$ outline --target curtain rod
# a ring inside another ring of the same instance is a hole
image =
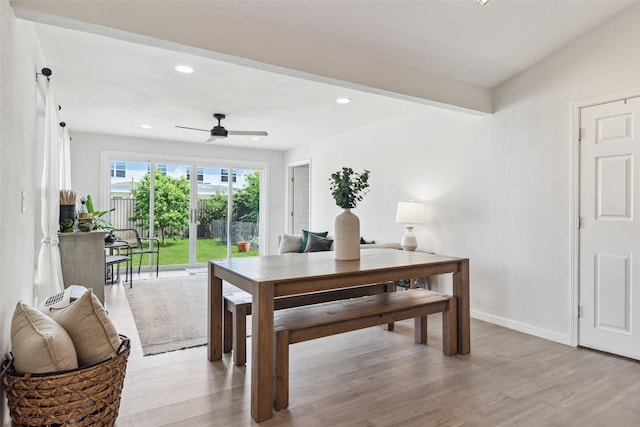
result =
[[[50,82],[50,77],[52,74],[52,70],[49,68],[44,67],[46,68],[42,68],[40,73],[36,73],[36,81],[38,80],[38,76],[42,75],[46,77],[48,82],[49,80]],[[67,124],[65,122],[60,122],[59,124],[63,129],[66,125]],[[62,109],[61,105],[58,105],[58,110],[61,111]]]
[[[48,82],[50,79],[51,74],[52,76],[52,70],[49,68],[42,68],[41,72],[40,73],[36,73],[36,80],[37,80],[39,75],[42,75],[46,77]]]
[[[43,68],[42,69],[40,73],[36,73],[36,81],[38,81],[38,76],[42,75],[46,77],[48,82],[49,80],[50,82],[50,77],[52,74],[52,70],[49,68],[45,68],[47,67]],[[58,106],[59,112],[62,108],[59,104]]]
[[[66,126],[66,122],[60,122],[59,125],[63,128],[67,127]],[[73,140],[71,139],[73,138],[69,137],[69,141]]]

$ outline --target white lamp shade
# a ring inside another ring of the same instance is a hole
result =
[[[417,202],[398,202],[395,221],[396,223],[415,224],[422,224],[424,221],[424,204]]]

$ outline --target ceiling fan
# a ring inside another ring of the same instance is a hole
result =
[[[185,129],[202,131],[206,132],[210,132],[210,138],[205,142],[210,142],[219,139],[227,138],[228,135],[235,135],[258,136],[268,136],[268,133],[265,131],[236,131],[228,130],[221,125],[221,120],[226,118],[226,114],[216,113],[212,115],[218,122],[218,124],[209,130],[175,125],[175,127]]]

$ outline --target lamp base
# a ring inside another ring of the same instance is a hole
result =
[[[402,238],[401,243],[401,247],[406,251],[415,251],[418,245],[416,236],[413,232],[413,225],[406,225],[406,231]]]

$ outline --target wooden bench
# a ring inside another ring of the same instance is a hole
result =
[[[233,351],[234,364],[239,366],[246,364],[246,317],[251,314],[252,295],[246,292],[240,291],[224,295],[224,308],[223,351],[227,353]],[[275,298],[274,309],[278,310],[353,298],[374,295],[392,291],[396,289],[392,282],[367,285],[330,291],[282,297]],[[393,330],[393,324],[389,324],[389,329]]]
[[[289,381],[289,345],[295,343],[406,319],[415,318],[415,342],[422,344],[427,343],[427,315],[439,312],[443,312],[442,333],[442,349],[445,354],[450,355],[457,353],[457,310],[455,297],[446,296],[424,289],[409,289],[409,290],[364,297],[352,300],[324,304],[317,306],[290,309],[276,314],[274,321],[275,330],[274,391],[274,409],[279,410],[288,407]]]

